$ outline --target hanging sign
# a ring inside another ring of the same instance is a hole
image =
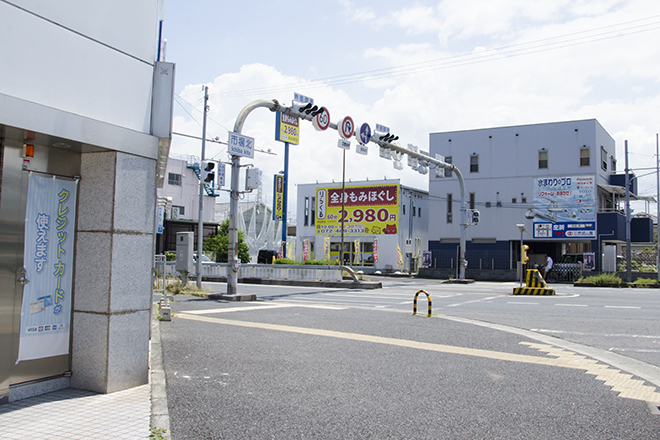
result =
[[[364,123],[360,126],[357,137],[359,143],[363,145],[364,145],[368,144],[371,138],[372,134],[371,128],[368,123]]]
[[[25,278],[29,280],[23,288],[18,357],[18,361],[45,358],[69,353],[70,329],[72,302],[73,261],[75,238],[77,187],[77,181],[30,175],[29,180],[25,220],[24,257]]]
[[[299,117],[293,116],[280,112],[276,112],[276,119],[275,140],[297,145],[299,144]]]
[[[273,200],[273,221],[281,221],[283,218],[283,199],[284,193],[283,189],[284,183],[284,176],[280,174],[276,174],[274,177],[274,182],[273,189],[274,193]]]

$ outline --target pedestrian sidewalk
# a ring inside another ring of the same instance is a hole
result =
[[[98,394],[93,392],[69,388],[6,404],[0,406],[0,438],[4,440],[86,440],[100,438],[119,440],[149,439],[151,424],[168,430],[163,438],[169,439],[169,424],[160,339],[160,328],[158,322],[156,318],[152,322],[150,384],[109,394]]]

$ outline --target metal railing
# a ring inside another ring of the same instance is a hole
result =
[[[318,266],[312,265],[308,266],[288,265],[245,264],[240,266],[237,278],[264,279],[299,280],[320,281],[342,281],[342,269],[338,266]],[[224,263],[204,263],[202,266],[202,276],[223,278],[227,277],[228,264]],[[176,270],[174,261],[165,262],[165,269],[166,275],[179,275]],[[159,263],[159,267],[162,267],[162,263]]]

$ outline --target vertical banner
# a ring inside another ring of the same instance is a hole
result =
[[[308,239],[304,239],[302,243],[302,257],[303,261],[306,261],[310,259],[309,246],[309,241]]]
[[[402,253],[400,249],[398,242],[397,245],[397,265],[403,265],[403,262]]]
[[[77,191],[77,181],[64,180],[53,177],[44,177],[31,174],[29,180],[25,224],[24,265],[29,283],[24,284],[21,315],[18,361],[45,358],[69,353],[70,327],[72,303],[72,283]]]
[[[273,193],[273,221],[282,221],[283,217],[283,194],[284,176],[280,174],[275,174],[274,176]]]
[[[277,255],[278,260],[279,259],[283,258],[283,254],[284,246],[286,246],[286,244],[285,242],[281,242],[280,245]]]
[[[330,237],[324,237],[323,241],[324,245],[324,259],[329,260],[330,258]]]
[[[361,240],[358,239],[354,240],[354,246],[355,250],[354,257],[354,264],[359,264],[360,262],[361,255],[360,252],[360,241]]]
[[[378,264],[379,260],[379,254],[378,250],[379,240],[378,238],[374,238],[373,245],[373,253],[374,265]]]

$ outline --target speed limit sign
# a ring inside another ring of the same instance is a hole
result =
[[[320,112],[313,117],[312,122],[314,128],[318,131],[324,131],[329,127],[330,123],[330,118],[329,111],[325,107],[321,107]]]
[[[345,139],[350,139],[354,132],[355,127],[353,119],[349,116],[347,116],[342,119],[338,125],[337,129],[341,137]]]

